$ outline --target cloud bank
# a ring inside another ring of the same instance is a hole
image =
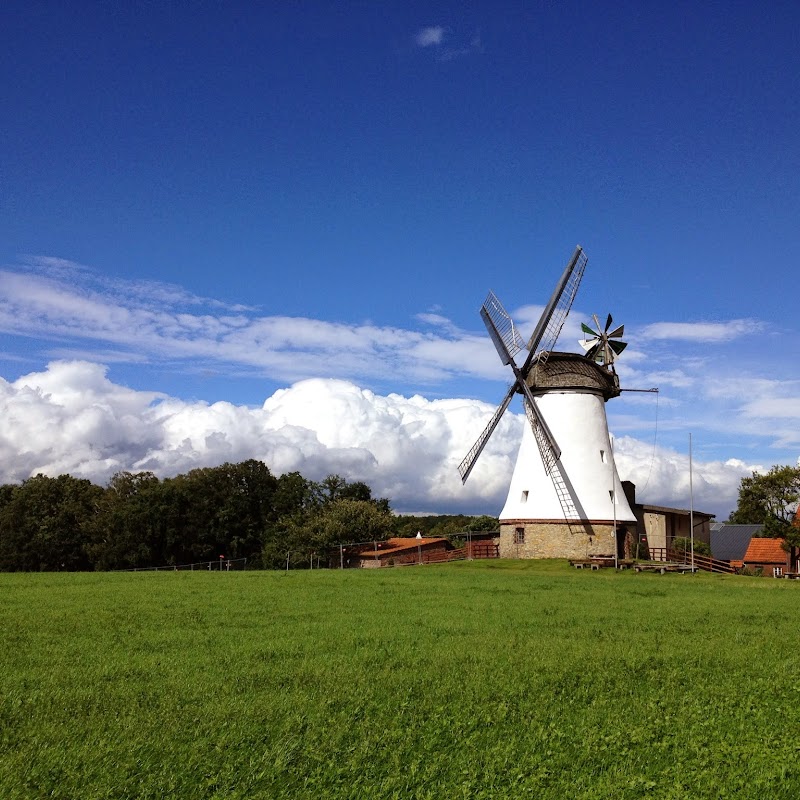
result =
[[[310,479],[320,479],[331,472],[368,483],[376,495],[388,497],[397,509],[450,511],[491,510],[502,501],[520,434],[521,416],[509,414],[499,426],[467,490],[461,485],[456,466],[494,409],[476,400],[428,400],[419,396],[377,395],[346,380],[309,378],[276,392],[259,409],[227,403],[188,402],[154,392],[134,391],[111,382],[104,366],[83,361],[56,361],[44,371],[26,375],[11,383],[0,379],[0,483],[17,482],[38,473],[53,475],[68,473],[104,484],[116,471],[152,471],[162,478],[204,466],[255,458],[264,461],[276,475],[297,470]]]
[[[524,419],[512,404],[464,488],[455,468],[484,426],[498,402],[509,378],[484,331],[463,330],[435,308],[419,312],[407,328],[262,314],[250,306],[225,304],[165,283],[109,279],[88,268],[62,259],[37,258],[0,270],[0,334],[6,334],[6,369],[33,362],[30,373],[0,381],[0,481],[19,481],[37,473],[83,475],[102,484],[119,470],[151,470],[163,476],[224,462],[258,457],[278,474],[296,469],[315,480],[335,471],[368,484],[401,511],[497,513],[502,507]],[[617,366],[623,387],[660,387],[660,395],[624,394],[607,406],[622,478],[635,481],[642,502],[689,507],[687,433],[692,430],[697,441],[695,507],[725,516],[734,506],[740,478],[754,470],[796,461],[800,450],[800,378],[793,358],[775,348],[793,340],[772,335],[772,350],[749,335],[761,322],[734,320],[712,324],[662,322],[628,330],[632,342]],[[198,402],[153,391],[136,391],[110,379],[107,365],[134,373],[139,387],[163,386],[163,374],[185,376],[212,369],[225,376],[224,392],[235,393],[236,378],[249,377],[259,393],[246,397],[250,404]],[[577,350],[580,311],[569,317],[558,345]],[[511,312],[523,331],[532,328],[542,308],[526,305]],[[463,392],[485,394],[479,399],[457,399]]]
[[[227,403],[189,402],[155,392],[135,391],[111,382],[104,366],[84,361],[58,361],[13,382],[0,381],[0,482],[17,482],[38,473],[53,475],[68,473],[102,484],[118,471],[151,471],[164,478],[199,467],[254,458],[264,461],[275,475],[296,471],[317,481],[331,472],[368,483],[376,495],[388,498],[397,512],[498,513],[504,501],[525,416],[508,412],[494,433],[466,486],[462,486],[456,467],[494,410],[489,404],[467,399],[428,400],[420,396],[380,395],[344,380],[314,378],[300,381],[269,396],[259,409]],[[684,455],[652,448],[629,436],[616,439],[615,452],[621,476],[638,484],[640,500],[663,505],[685,496],[688,506],[688,466]],[[695,501],[698,508],[724,513],[735,506],[735,491],[739,478],[755,468],[740,462],[695,464]]]

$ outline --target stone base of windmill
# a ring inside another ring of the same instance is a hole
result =
[[[541,559],[574,559],[597,558],[607,556],[613,557],[617,545],[613,522],[600,521],[596,522],[583,521],[567,522],[563,520],[502,520],[500,524],[499,554],[500,558]],[[624,528],[618,525],[618,536],[625,537]]]

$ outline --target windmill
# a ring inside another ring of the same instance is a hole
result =
[[[509,315],[491,291],[479,312],[502,362],[513,370],[513,382],[491,419],[458,468],[464,483],[515,394],[521,394],[527,420],[504,508],[500,515],[500,555],[538,557],[584,557],[588,555],[612,555],[618,551],[618,526],[636,522],[624,493],[615,467],[605,411],[605,401],[620,394],[619,382],[613,366],[614,359],[627,345],[619,340],[624,331],[623,326],[610,331],[611,315],[602,331],[595,316],[596,331],[584,325],[586,356],[575,353],[555,352],[555,346],[576,294],[588,260],[582,248],[578,246],[563,272],[527,344]],[[528,351],[520,367],[516,364],[515,356],[523,350]]]

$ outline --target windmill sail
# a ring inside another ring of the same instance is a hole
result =
[[[514,357],[525,345],[514,325],[513,321],[494,294],[490,292],[480,311],[483,320],[503,364],[511,366],[516,379],[484,430],[458,467],[464,483],[517,390],[523,394],[525,411],[541,456],[545,471],[554,478],[558,474],[557,463],[561,455],[561,451],[537,405],[527,380],[531,365],[537,356],[540,363],[554,347],[575,297],[588,260],[581,247],[577,246],[536,326],[527,346],[529,352],[521,369],[515,364]],[[539,348],[543,341],[545,349]]]
[[[526,415],[541,455],[545,470],[548,474],[552,473],[561,454],[552,434],[537,407],[534,403],[528,401],[524,403]]]
[[[528,343],[529,353],[521,372],[526,373],[535,357],[540,350],[545,350],[549,351],[553,349],[575,297],[585,269],[588,259],[580,245],[578,245],[570,261],[567,265]],[[545,346],[539,347],[543,340]]]
[[[499,422],[501,418],[511,401],[516,391],[516,384],[512,384],[503,400],[484,430],[478,438],[475,443],[460,464],[458,469],[462,479],[462,484],[466,481],[486,443]]]
[[[503,364],[508,365],[512,357],[525,347],[524,341],[516,328],[512,319],[493,292],[490,292],[480,310],[481,316]]]

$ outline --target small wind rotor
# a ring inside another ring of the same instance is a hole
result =
[[[609,314],[604,328],[601,328],[597,315],[593,315],[596,331],[585,324],[581,324],[582,331],[588,336],[578,342],[586,352],[586,357],[597,363],[613,369],[613,362],[627,346],[626,342],[621,341],[624,331],[624,324],[610,331],[613,320],[611,314]]]

